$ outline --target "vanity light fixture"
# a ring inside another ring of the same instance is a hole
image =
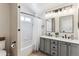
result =
[[[68,13],[68,10],[70,14],[71,13],[73,12],[72,5],[68,6],[66,6],[58,9],[52,10],[47,11],[45,17],[46,18],[50,18],[48,17],[54,16],[52,17],[59,15],[66,13]]]

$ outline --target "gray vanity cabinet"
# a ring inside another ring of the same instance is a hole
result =
[[[45,40],[46,39],[42,38],[40,40],[40,51],[45,51],[44,47],[45,43],[44,44]]]
[[[48,55],[55,56],[79,56],[79,44],[70,43],[61,41],[57,41],[52,39],[41,38],[40,41],[40,51],[47,53]]]
[[[59,42],[58,47],[58,55],[61,56],[67,56],[67,43],[65,42]]]
[[[69,57],[70,56],[79,56],[79,45],[77,44],[75,44],[71,43],[68,47],[69,52],[68,50]]]
[[[46,53],[50,55],[50,39],[45,39],[45,53]]]

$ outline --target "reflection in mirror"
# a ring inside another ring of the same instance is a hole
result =
[[[49,32],[55,32],[55,18],[51,18],[53,19],[47,19],[46,21],[46,26],[47,24],[46,28],[47,26],[46,31]]]
[[[63,16],[59,18],[59,29],[61,33],[73,33],[74,27],[73,29],[74,25],[74,21],[73,23],[74,18],[73,15],[68,15],[70,16]]]

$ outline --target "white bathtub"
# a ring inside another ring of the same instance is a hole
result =
[[[33,50],[33,46],[32,45],[22,48],[21,49],[21,56],[27,56],[31,54]]]

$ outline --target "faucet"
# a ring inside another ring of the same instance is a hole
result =
[[[66,33],[64,36],[61,37],[66,39],[67,37]]]
[[[48,33],[48,36],[52,36],[52,34],[50,33]]]
[[[65,38],[67,38],[67,35],[65,33]]]

